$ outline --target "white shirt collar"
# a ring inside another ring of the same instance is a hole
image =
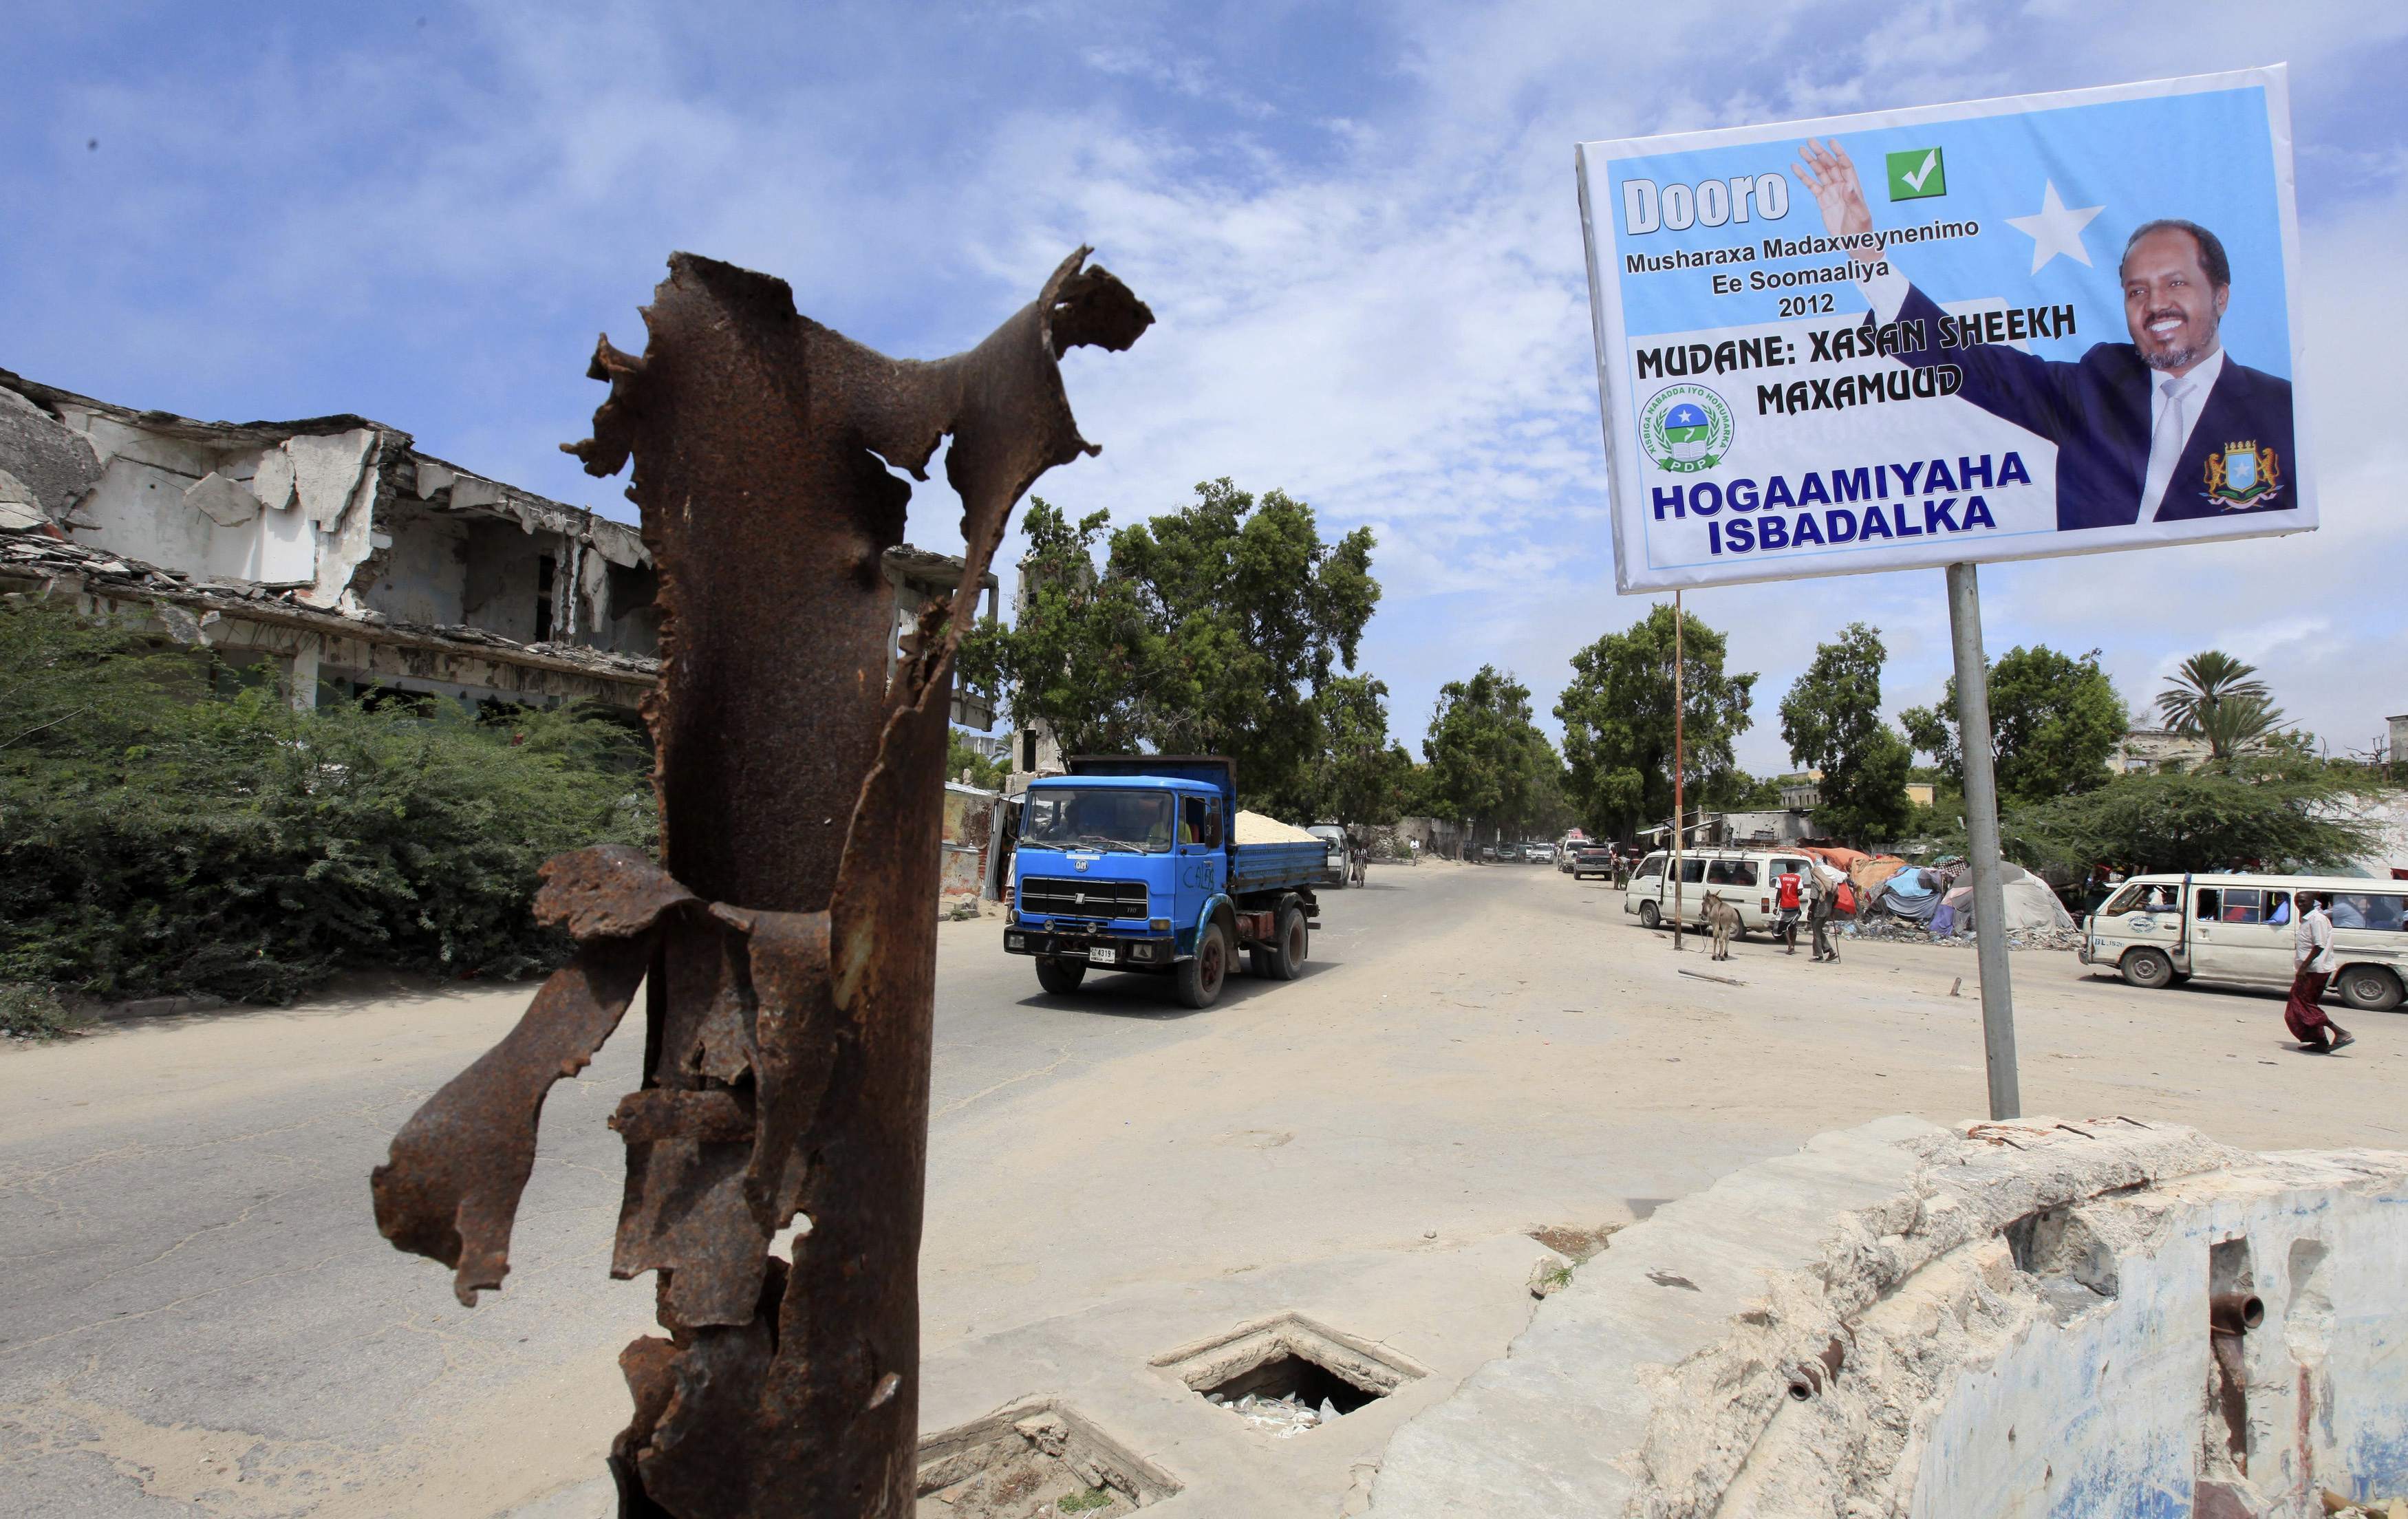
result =
[[[2195,423],[2201,406],[2214,385],[2225,364],[2226,353],[2220,345],[2214,352],[2181,379],[2192,385],[2185,397],[2190,421]],[[2160,414],[2167,404],[2166,386],[2171,377],[2158,373],[2152,383],[2153,419]]]

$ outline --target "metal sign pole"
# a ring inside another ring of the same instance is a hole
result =
[[[2020,1117],[2019,1086],[2000,871],[2001,857],[1993,742],[1975,566],[1969,562],[1946,566],[1964,780],[1966,816],[1973,884],[1973,901],[1990,1116],[1995,1121]]]
[[[1673,681],[1675,702],[1675,760],[1673,779],[1674,807],[1671,861],[1674,914],[1672,946],[1677,953],[1684,949],[1684,905],[1683,900],[1682,866],[1684,833],[1684,635],[1681,592],[1676,589],[1674,601],[1675,622],[1675,659]]]

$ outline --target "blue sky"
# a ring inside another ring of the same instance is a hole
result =
[[[2408,63],[2408,6],[2376,5],[1842,4],[1515,5],[1035,4],[974,5],[210,7],[98,4],[12,15],[0,115],[11,150],[0,164],[0,366],[125,404],[236,421],[357,410],[409,430],[430,452],[624,517],[619,480],[591,481],[553,446],[582,436],[601,388],[581,377],[596,331],[639,347],[636,310],[677,247],[782,275],[806,312],[892,354],[933,357],[975,342],[1082,240],[1162,318],[1132,352],[1070,357],[1071,400],[1104,454],[1051,474],[1039,490],[1063,508],[1132,520],[1177,507],[1197,480],[1220,475],[1310,499],[1330,535],[1369,523],[1387,595],[1362,661],[1392,685],[1394,731],[1417,744],[1439,685],[1488,661],[1514,669],[1550,707],[1576,648],[1644,614],[1646,598],[1614,595],[1571,154],[1575,141],[2290,63],[2305,266],[2300,418],[2323,466],[2325,530],[2306,537],[1993,566],[1983,575],[1988,644],[2099,648],[2128,698],[2145,700],[2184,655],[2217,644],[2262,665],[2293,714],[2337,749],[2362,748],[2408,700],[2408,451],[2396,353],[2408,346],[2408,136],[2394,82]],[[1731,634],[1735,664],[1763,674],[1743,764],[1784,768],[1775,706],[1819,640],[1854,617],[1885,629],[1891,709],[1935,698],[1948,661],[1942,578],[1932,570],[1694,594],[1690,608]],[[914,501],[914,541],[953,547],[954,503],[939,483]]]

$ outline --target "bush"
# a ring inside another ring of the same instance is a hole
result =
[[[509,977],[557,964],[567,945],[530,917],[537,866],[553,854],[608,839],[651,846],[655,821],[638,738],[609,718],[534,709],[480,718],[439,699],[294,712],[251,671],[247,687],[197,652],[152,650],[128,629],[79,621],[47,604],[18,597],[0,606],[0,981],[58,984],[107,997],[207,993],[257,1002],[286,1002],[343,967],[370,966]],[[210,695],[218,683],[243,686],[221,700]]]
[[[0,1035],[12,1039],[47,1041],[85,1027],[92,1020],[68,1009],[53,989],[41,984],[0,982]]]

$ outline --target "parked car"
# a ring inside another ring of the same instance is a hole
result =
[[[1584,844],[1570,852],[1567,867],[1577,881],[1593,874],[1611,880],[1613,873],[1613,853],[1608,846]]]
[[[1710,890],[1739,910],[1742,934],[1754,929],[1770,930],[1779,916],[1773,900],[1774,882],[1781,874],[1793,873],[1807,881],[1813,876],[1806,857],[1777,852],[1707,851],[1684,853],[1679,888],[1679,909],[1695,932],[1704,928],[1703,897]],[[1670,853],[1659,850],[1645,856],[1633,873],[1626,893],[1625,912],[1635,914],[1645,928],[1662,927],[1674,913],[1674,890],[1668,882]]]

